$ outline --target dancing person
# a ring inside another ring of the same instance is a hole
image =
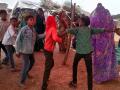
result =
[[[13,17],[10,19],[10,24],[5,34],[3,39],[2,44],[5,45],[6,51],[7,49],[8,57],[8,61],[10,62],[11,66],[11,71],[15,71],[15,65],[13,55],[15,51],[15,49],[13,45],[15,45],[15,43],[17,35],[17,30],[18,22],[17,18]]]
[[[35,20],[33,16],[31,15],[26,16],[26,19],[25,19],[27,23],[27,25],[22,28],[19,33],[17,37],[16,44],[15,43],[16,49],[16,56],[18,57],[22,56],[21,57],[23,60],[23,67],[21,75],[20,84],[20,86],[24,86],[26,80],[29,75],[29,73],[31,70],[35,62],[33,53],[34,51],[34,46],[36,38],[36,33],[34,28],[35,22]]]
[[[77,86],[77,72],[78,64],[82,57],[83,58],[84,58],[87,70],[87,76],[88,86],[88,90],[92,90],[93,86],[93,82],[92,78],[93,80],[92,71],[92,56],[93,48],[91,42],[91,37],[93,34],[97,34],[102,33],[106,31],[107,33],[107,30],[101,29],[93,29],[88,27],[90,23],[90,20],[88,16],[82,15],[81,15],[79,19],[79,27],[68,29],[67,32],[76,36],[76,53],[74,58],[73,67],[73,71],[72,80],[69,84],[70,87],[72,87],[76,88]],[[64,35],[66,33],[65,31]],[[59,35],[62,36],[62,35],[63,34]]]
[[[3,38],[6,31],[9,25],[9,23],[7,19],[7,12],[4,10],[0,10],[0,18],[1,16],[0,25],[0,59],[1,59],[1,48],[2,48],[6,56],[5,57],[2,62],[2,64],[5,64],[5,66],[8,62],[8,56],[7,51],[5,47],[2,43]],[[1,60],[0,60],[0,61],[1,61]]]
[[[62,41],[60,37],[58,37],[57,32],[57,28],[56,21],[54,16],[48,16],[46,23],[46,31],[45,32],[46,34],[44,48],[44,54],[46,59],[45,64],[45,69],[43,78],[42,89],[40,90],[47,90],[48,83],[47,85],[47,83],[52,69],[54,65],[53,52],[55,47],[55,43],[58,42],[60,43]]]

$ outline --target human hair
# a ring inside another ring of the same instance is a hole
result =
[[[35,17],[31,15],[27,15],[25,18],[26,23],[30,18],[34,18]]]
[[[6,14],[7,16],[7,11],[5,10],[0,10],[0,16],[2,14]]]
[[[85,26],[89,26],[90,24],[90,18],[89,17],[84,15],[83,13],[80,17],[80,21],[81,19],[82,21],[83,22]]]
[[[38,8],[37,12],[38,11],[44,12],[42,8]]]
[[[12,17],[11,19],[10,17],[10,21],[14,20],[17,21],[19,20],[15,17]]]

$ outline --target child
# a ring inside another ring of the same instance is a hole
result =
[[[18,56],[19,58],[20,54],[23,60],[23,66],[21,78],[20,82],[20,86],[24,86],[26,79],[29,75],[28,74],[30,70],[31,70],[33,66],[35,61],[34,58],[33,54],[35,41],[36,39],[36,33],[34,28],[35,22],[35,20],[33,16],[32,15],[28,15],[26,18],[27,25],[22,28],[19,33],[17,37],[16,43],[15,47],[16,45],[16,56]]]
[[[10,25],[7,30],[5,34],[3,39],[2,44],[4,44],[6,49],[8,53],[8,58],[10,59],[8,59],[11,65],[11,70],[14,71],[15,70],[15,66],[13,57],[14,51],[14,46],[12,46],[16,43],[15,42],[17,35],[17,29],[16,29],[18,25],[17,26],[18,22],[17,18],[13,17],[10,19]]]
[[[0,10],[0,18],[1,16],[0,25],[0,60],[1,58],[1,48],[2,48],[6,56],[3,60],[2,64],[7,64],[8,62],[8,56],[7,51],[5,47],[2,43],[3,38],[6,31],[9,25],[9,23],[7,19],[7,12],[4,10]]]
[[[104,30],[100,29],[92,29],[88,27],[90,23],[90,20],[88,16],[82,15],[80,18],[79,23],[79,27],[70,29],[69,28],[68,32],[75,35],[76,37],[76,52],[73,64],[73,77],[72,75],[73,80],[69,83],[70,87],[76,87],[77,85],[77,72],[78,64],[82,57],[83,58],[84,58],[87,70],[88,87],[88,90],[92,90],[92,86],[93,88],[92,83],[92,54],[93,50],[91,42],[91,38],[92,34],[95,34],[104,32]]]
[[[53,69],[54,64],[53,53],[56,41],[57,42],[61,42],[62,41],[61,38],[60,39],[57,35],[57,28],[55,20],[55,17],[53,16],[48,16],[46,24],[46,34],[44,48],[44,52],[46,60],[45,65],[45,69],[43,79],[42,89],[40,90],[46,90],[47,88],[47,82],[49,78],[52,67]]]

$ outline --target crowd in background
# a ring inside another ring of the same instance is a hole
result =
[[[54,51],[56,41],[59,45],[59,48],[60,52],[65,53],[67,48],[68,38],[68,33],[73,34],[74,36],[73,43],[73,47],[76,51],[76,52],[73,64],[73,70],[72,81],[70,81],[69,86],[74,88],[77,87],[77,70],[79,61],[84,57],[87,71],[88,86],[88,90],[92,90],[93,84],[93,77],[97,83],[102,83],[102,82],[114,79],[118,77],[118,75],[116,67],[115,62],[112,62],[111,58],[108,59],[110,59],[112,64],[111,65],[115,67],[113,69],[112,67],[112,72],[107,72],[107,75],[103,73],[99,70],[103,70],[102,63],[99,65],[97,64],[98,60],[96,63],[98,66],[94,67],[94,70],[98,70],[99,71],[94,71],[94,75],[93,76],[92,62],[92,57],[94,50],[92,45],[91,40],[92,35],[97,34],[104,33],[109,34],[115,32],[113,31],[115,30],[111,31],[105,29],[91,28],[89,27],[90,23],[90,19],[88,16],[82,15],[77,17],[74,23],[75,27],[71,28],[70,27],[69,21],[65,13],[65,11],[61,11],[58,15],[59,15],[59,24],[57,24],[56,15],[51,15],[47,17],[46,22],[45,19],[44,12],[42,8],[38,8],[36,16],[28,15],[22,20],[20,22],[19,19],[15,17],[14,16],[10,18],[10,20],[7,19],[7,13],[5,10],[1,10],[0,13],[1,20],[0,23],[0,68],[2,68],[2,64],[6,65],[10,65],[12,73],[16,71],[16,67],[13,56],[15,52],[17,57],[21,58],[23,61],[23,66],[21,70],[21,73],[20,86],[24,86],[25,84],[26,79],[30,77],[29,71],[31,70],[34,65],[35,61],[34,56],[34,52],[38,52],[39,51],[43,52],[44,50],[45,60],[46,58],[45,65],[45,69],[43,79],[42,89],[40,90],[46,90],[48,85],[48,81],[50,74],[51,71],[54,65],[53,53]],[[5,54],[5,58],[1,61],[1,48],[2,48]],[[94,57],[98,55],[100,59],[99,52],[97,52],[97,55],[94,54]],[[104,69],[107,68],[108,65],[104,65]],[[115,55],[115,52],[111,54]],[[111,75],[111,77],[106,76],[109,75]],[[105,52],[106,54],[110,52]],[[93,65],[95,66],[95,62]]]

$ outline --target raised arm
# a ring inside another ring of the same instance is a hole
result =
[[[78,28],[69,28],[71,29],[67,29],[67,32],[71,34],[76,35],[78,32]]]
[[[60,37],[68,33],[75,35],[77,34],[78,30],[78,28],[69,28],[71,29],[67,29],[67,30],[63,32],[58,34]]]
[[[97,34],[105,32],[105,29],[101,29],[97,28],[99,29],[92,28],[91,30],[91,34]]]

